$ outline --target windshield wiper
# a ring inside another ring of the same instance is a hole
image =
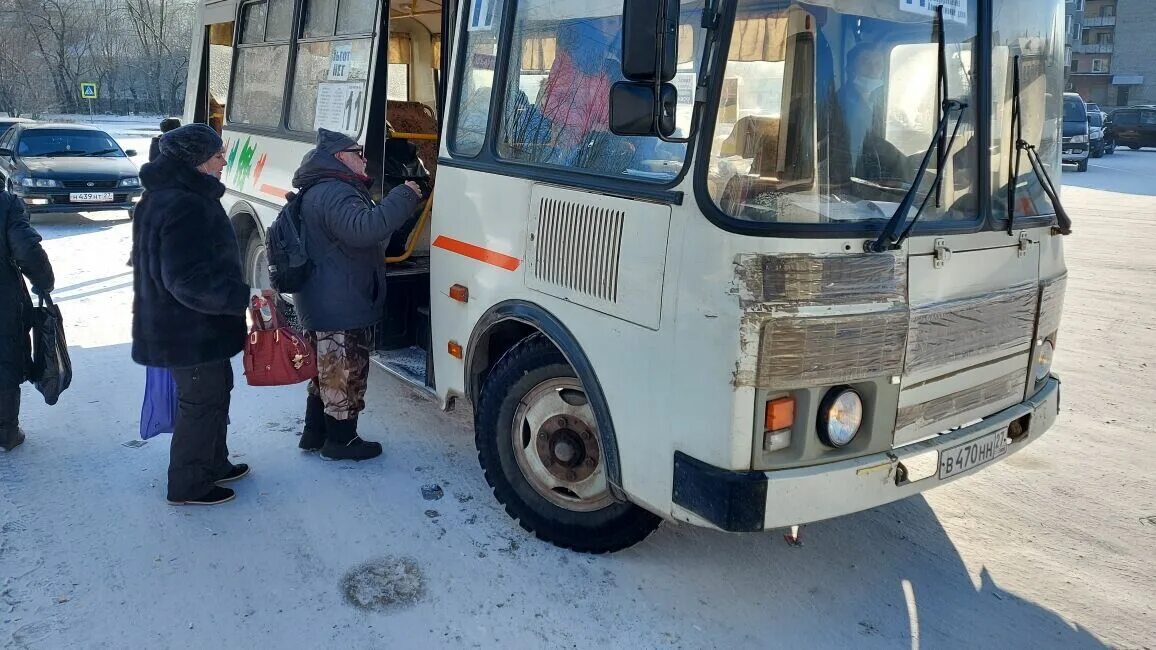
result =
[[[1021,82],[1020,75],[1020,56],[1016,55],[1013,59],[1013,74],[1011,126],[1015,144],[1013,158],[1008,185],[1007,216],[1009,235],[1014,235],[1015,225],[1015,202],[1019,177],[1021,153],[1026,152],[1033,171],[1056,212],[1056,226],[1052,227],[1055,234],[1070,235],[1072,231],[1070,219],[1059,200],[1058,193],[1038,154],[1036,147],[1023,139],[1020,105]]]
[[[52,151],[34,155],[35,156],[25,156],[28,157],[45,157],[68,156],[82,155],[82,152],[78,152],[69,150],[62,150],[58,151]]]
[[[942,4],[936,7],[936,35],[939,52],[937,71],[937,85],[944,98],[941,105],[941,115],[930,144],[925,152],[911,185],[892,216],[876,240],[865,243],[866,252],[881,253],[898,248],[909,235],[931,197],[936,195],[936,206],[940,204],[940,188],[944,177],[943,170],[963,120],[963,111],[969,106],[966,102],[947,98],[948,91],[946,56],[946,42]],[[914,202],[929,167],[932,154],[938,150],[936,179],[905,229],[897,236]],[[947,137],[948,126],[953,111],[960,111],[950,138]]]
[[[87,152],[79,155],[88,157],[101,156],[105,155],[119,151],[118,149],[105,149],[91,152]]]

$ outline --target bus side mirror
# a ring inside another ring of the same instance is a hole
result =
[[[678,28],[680,7],[678,0],[624,0],[623,13],[622,52],[621,56],[623,76],[629,81],[653,83],[670,81],[674,78],[677,65]]]
[[[674,77],[677,65],[678,28],[680,7],[679,0],[624,0],[621,62],[623,75],[628,81],[618,82],[613,85],[610,95],[610,131],[616,135],[669,137],[674,134],[677,90],[670,82]]]
[[[657,136],[669,137],[676,131],[675,114],[677,102],[677,90],[672,84],[666,83],[659,84],[657,94],[655,85],[638,82],[618,82],[611,87],[610,98],[609,126],[612,133],[622,136]]]

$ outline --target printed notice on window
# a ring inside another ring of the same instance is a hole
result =
[[[937,7],[942,6],[945,20],[962,24],[968,24],[968,0],[899,0],[899,10],[934,17]]]
[[[490,31],[494,29],[494,21],[496,10],[498,3],[496,0],[476,0],[470,4],[470,13],[468,26],[467,30],[471,32]]]
[[[350,78],[352,70],[352,58],[353,43],[342,43],[333,45],[328,76],[328,81],[346,81]]]
[[[323,128],[353,136],[359,132],[362,115],[364,89],[361,83],[321,83],[318,88],[314,129]]]
[[[697,82],[697,73],[677,73],[673,81],[678,93],[677,102],[682,105],[693,105],[695,100],[695,93]]]

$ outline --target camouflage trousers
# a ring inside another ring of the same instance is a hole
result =
[[[337,420],[356,419],[365,406],[365,399],[374,332],[373,327],[353,330],[308,332],[307,335],[314,346],[317,354],[318,377],[310,382],[308,389],[310,395],[320,397],[323,401],[325,414]]]

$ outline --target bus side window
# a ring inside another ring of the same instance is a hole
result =
[[[368,80],[372,47],[373,7],[371,3],[342,2],[335,6],[333,0],[305,0],[302,38],[310,41],[298,43],[290,102],[288,126],[292,131],[311,132],[323,128],[356,136],[360,132],[367,100],[366,84]]]
[[[471,22],[464,36],[461,55],[464,59],[460,77],[455,84],[456,115],[449,144],[452,153],[459,156],[473,157],[481,152],[485,138],[491,107],[491,99],[498,44],[498,38],[504,4],[475,0],[471,4]],[[489,8],[493,13],[484,15],[473,10],[477,7]]]
[[[281,120],[285,79],[289,49],[293,4],[290,0],[256,0],[243,5],[241,12],[240,41],[236,49],[236,63],[231,81],[232,99],[229,105],[229,122],[239,124],[273,127],[279,126]]]

